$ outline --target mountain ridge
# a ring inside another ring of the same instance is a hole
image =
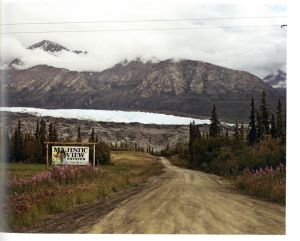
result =
[[[213,103],[217,105],[220,116],[224,119],[247,119],[249,114],[249,101],[253,95],[258,101],[263,90],[267,93],[272,109],[276,105],[279,97],[285,102],[285,96],[256,76],[245,71],[235,70],[205,62],[185,59],[176,61],[169,59],[154,62],[150,61],[144,62],[139,59],[129,61],[122,61],[110,68],[100,71],[71,71],[67,69],[54,67],[46,65],[39,65],[26,69],[20,70],[13,68],[7,70],[6,88],[10,97],[7,104],[11,106],[20,106],[48,108],[77,108],[90,109],[150,111],[152,112],[177,114],[185,116],[209,116]]]

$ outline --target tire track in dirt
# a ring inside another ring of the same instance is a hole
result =
[[[151,186],[155,186],[155,189],[147,188],[143,189],[138,195],[134,195],[124,201],[116,208],[103,217],[99,218],[98,223],[92,226],[88,231],[91,233],[166,233],[221,234],[285,234],[285,207],[253,198],[239,193],[232,188],[231,184],[218,176],[198,171],[183,169],[173,166],[164,158],[160,158],[165,167],[165,173],[153,179]]]

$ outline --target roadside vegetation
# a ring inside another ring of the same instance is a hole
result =
[[[210,128],[208,133],[201,133],[199,127],[193,123],[190,124],[190,138],[188,143],[180,143],[175,146],[164,149],[159,155],[172,156],[176,154],[177,158],[171,158],[172,163],[179,166],[186,165],[190,168],[204,171],[228,177],[233,180],[236,187],[244,192],[266,200],[284,204],[286,189],[285,183],[286,179],[285,167],[286,163],[285,124],[285,120],[280,100],[277,107],[276,114],[271,114],[267,105],[265,92],[263,92],[260,102],[259,108],[255,107],[254,98],[251,102],[250,120],[246,131],[243,123],[241,124],[236,123],[234,129],[230,134],[228,129],[223,129],[219,122],[215,105],[213,108]]]
[[[47,171],[44,170],[45,166],[36,164],[8,164],[8,171],[9,175],[7,200],[2,208],[7,213],[8,227],[10,231],[21,230],[26,227],[31,226],[44,219],[49,215],[59,213],[71,208],[76,205],[95,201],[109,196],[116,192],[134,187],[143,183],[151,176],[160,174],[162,166],[157,159],[149,154],[140,152],[127,152],[113,152],[111,155],[111,164],[94,168],[91,166],[58,166],[53,167]]]

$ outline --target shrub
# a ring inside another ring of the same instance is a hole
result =
[[[102,175],[101,169],[97,168],[92,168],[94,167],[90,166],[55,166],[48,171],[44,171],[33,176],[28,178],[19,178],[15,177],[11,178],[8,182],[8,186],[9,186],[8,190],[12,193],[16,192],[19,193],[28,191],[42,185],[50,185],[55,182],[62,184],[67,184],[76,183],[83,179],[90,179],[95,178]]]
[[[245,191],[250,194],[269,200],[276,202],[285,203],[285,198],[286,188],[285,184],[286,178],[286,170],[285,165],[281,164],[275,168],[271,167],[262,168],[255,170],[245,170],[243,174],[237,177],[237,187]]]

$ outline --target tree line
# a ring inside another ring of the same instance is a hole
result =
[[[213,105],[211,115],[209,128],[207,132],[201,131],[200,126],[195,124],[195,122],[190,123],[189,128],[189,139],[187,143],[179,143],[172,147],[168,146],[158,154],[167,155],[173,155],[178,154],[182,159],[186,160],[188,166],[192,168],[204,170],[218,174],[232,175],[242,172],[245,168],[254,169],[267,166],[276,166],[280,164],[285,164],[286,121],[281,101],[279,98],[275,114],[271,112],[267,100],[265,91],[263,91],[257,109],[253,96],[250,103],[249,125],[243,123],[239,124],[237,120],[233,128],[229,128],[221,124],[217,112],[216,105]]]
[[[48,129],[46,123],[43,119],[36,122],[36,127],[34,131],[30,130],[29,132],[22,131],[22,124],[19,119],[17,125],[11,136],[7,131],[1,133],[2,137],[1,140],[5,139],[6,146],[7,150],[8,162],[18,162],[41,163],[45,163],[46,151],[46,147],[45,142],[52,142],[63,141],[63,139],[59,137],[57,130],[57,124],[52,122],[48,124]],[[110,163],[110,148],[108,144],[100,140],[95,134],[94,128],[92,128],[88,141],[97,143],[95,146],[95,154],[96,164],[106,164]],[[82,142],[81,128],[78,125],[77,130],[77,142]],[[90,160],[92,157],[92,148],[90,148]]]

